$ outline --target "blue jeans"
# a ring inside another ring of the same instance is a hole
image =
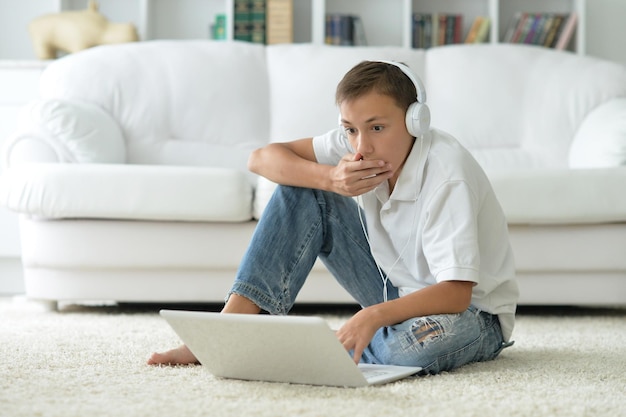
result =
[[[383,283],[360,223],[357,204],[353,199],[328,192],[304,188],[278,186],[260,220],[241,263],[230,294],[234,293],[245,297],[270,314],[287,315],[318,257],[337,280],[361,306],[366,307],[383,302]],[[413,318],[392,326],[380,328],[363,354],[361,362],[416,366],[421,366],[425,373],[436,373],[453,369],[467,363],[494,359],[508,344],[504,343],[497,317],[472,306],[462,314],[447,314]],[[398,290],[389,281],[386,288],[388,300],[398,298]]]

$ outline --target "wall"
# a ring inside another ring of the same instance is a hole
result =
[[[623,41],[626,37],[626,1],[622,0],[589,0],[587,3],[587,54],[593,56],[611,60],[626,65],[626,46]]]

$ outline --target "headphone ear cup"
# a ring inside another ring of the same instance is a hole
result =
[[[420,137],[429,130],[430,124],[430,111],[427,105],[417,102],[413,102],[407,110],[405,120],[407,129],[410,134],[415,137]]]

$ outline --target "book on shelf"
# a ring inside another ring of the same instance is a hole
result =
[[[293,43],[293,0],[266,0],[266,44]]]
[[[347,14],[327,14],[325,17],[325,43],[331,45],[356,46],[362,46],[367,44],[363,24],[359,16]]]
[[[531,16],[528,18],[526,27],[519,41],[522,43],[530,44],[534,40],[535,34],[538,30],[538,26],[541,20],[542,15],[538,14],[538,15]]]
[[[564,23],[563,28],[557,41],[555,45],[555,49],[563,50],[567,48],[573,36],[578,20],[578,16],[576,12],[571,12],[567,18]]]
[[[477,16],[474,20],[469,30],[464,42],[467,43],[482,43],[486,41],[488,36],[491,21],[489,17],[485,16]]]
[[[578,17],[576,12],[568,13],[534,13],[518,12],[514,16],[506,30],[502,41],[506,43],[520,43],[536,45],[558,49],[566,49],[574,35],[577,23]]]
[[[248,0],[234,0],[234,26],[233,39],[244,41],[252,42],[251,27],[251,2]]]
[[[436,35],[436,39],[437,45],[445,45],[446,41],[447,20],[447,16],[444,14],[439,14],[438,17],[438,30]]]
[[[477,16],[474,20],[471,26],[465,39],[465,43],[474,43],[481,25],[484,18],[481,16]]]
[[[489,33],[491,25],[491,19],[488,17],[484,17],[482,21],[477,35],[475,39],[474,43],[483,43],[488,41]]]
[[[266,44],[266,0],[250,0],[250,42],[257,43]]]
[[[549,47],[554,46],[558,38],[558,33],[559,35],[564,20],[564,16],[560,15],[555,15],[551,26],[548,28],[546,38],[542,46]]]
[[[551,28],[554,26],[554,22],[556,18],[556,16],[552,14],[546,14],[545,17],[544,22],[538,37],[533,41],[537,45],[545,45]]]
[[[458,43],[463,42],[462,31],[463,16],[459,14],[451,14],[435,13],[431,14],[419,13],[412,14],[412,48],[426,49],[434,46]]]
[[[505,34],[502,40],[502,42],[507,43],[511,43],[513,39],[516,29],[519,24],[519,23],[522,18],[522,13],[520,12],[516,12],[518,13],[515,13],[506,30]]]
[[[289,43],[293,42],[293,0],[233,0],[233,4],[234,8],[233,13],[233,39],[237,40],[263,44]],[[214,39],[218,39],[215,34],[214,32]]]

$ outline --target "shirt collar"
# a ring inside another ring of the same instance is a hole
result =
[[[421,190],[426,162],[432,141],[432,136],[430,131],[415,140],[413,146],[400,174],[393,191],[389,199],[404,201],[416,201]],[[381,199],[379,192],[388,195],[388,184],[385,182],[376,188],[377,198]]]

